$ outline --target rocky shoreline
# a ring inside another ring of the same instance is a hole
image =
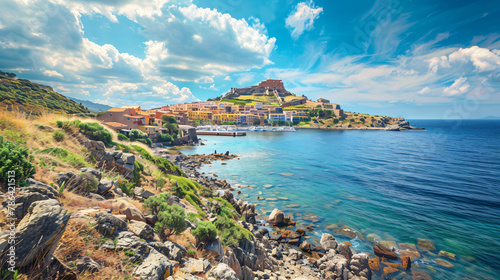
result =
[[[314,129],[337,130],[372,130],[395,131],[411,131],[415,130],[418,131],[425,130],[425,128],[422,128],[411,126],[409,122],[403,119],[398,121],[398,122],[394,124],[390,124],[380,121],[372,127],[366,126],[352,126],[351,124],[347,125],[325,126],[314,126],[310,127],[300,126],[293,126],[300,129]]]

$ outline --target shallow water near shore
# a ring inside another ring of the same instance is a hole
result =
[[[412,120],[411,125],[426,128],[426,131],[334,131],[301,129],[296,132],[248,132],[246,137],[201,136],[206,140],[206,145],[181,149],[184,154],[208,154],[213,152],[224,153],[228,151],[239,156],[239,160],[235,159],[203,166],[199,172],[218,175],[218,179],[226,179],[235,187],[242,185],[240,195],[235,195],[256,204],[259,214],[267,214],[276,207],[295,218],[303,226],[316,225],[315,230],[309,233],[309,242],[318,243],[322,232],[329,232],[341,241],[350,241],[355,252],[372,252],[370,241],[365,240],[367,235],[375,233],[385,240],[394,240],[398,243],[417,243],[417,237],[433,240],[437,250],[429,253],[423,253],[413,270],[425,271],[435,279],[499,279],[500,269],[498,261],[500,222],[500,121],[482,120],[445,121],[440,120]],[[365,238],[352,240],[334,233],[332,229],[344,225],[360,231]],[[446,268],[434,262],[440,249],[456,254],[456,261],[447,260],[456,267]]]

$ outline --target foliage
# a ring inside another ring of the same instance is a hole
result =
[[[86,172],[82,172],[78,175],[83,178],[82,183],[77,187],[87,192],[96,191],[99,183],[97,179],[91,174]]]
[[[162,193],[157,195],[150,197],[144,201],[144,206],[148,208],[151,214],[157,215],[158,219],[154,226],[155,231],[159,234],[161,239],[163,240],[169,236],[175,234],[177,234],[185,230],[187,226],[185,220],[185,213],[183,208],[176,204],[170,205],[166,202],[166,198],[170,195],[167,193]]]
[[[65,188],[65,182],[63,182],[59,187],[59,195],[60,197],[63,193]]]
[[[64,149],[58,147],[54,147],[52,148],[47,148],[40,151],[38,153],[53,155],[54,155],[59,159],[70,164],[72,166],[77,168],[89,166],[83,155],[71,153]]]
[[[172,140],[173,140],[171,135],[167,133],[160,133],[158,137],[158,141],[161,142],[172,142]]]
[[[179,135],[180,130],[178,124],[174,123],[166,123],[162,125],[164,126],[163,127],[168,129],[168,134],[172,136],[175,140]]]
[[[12,178],[14,178],[16,186],[26,186],[26,180],[35,174],[36,172],[35,166],[31,162],[32,158],[29,154],[28,149],[18,144],[5,140],[0,135],[0,180],[1,178],[0,185],[7,186],[9,178],[9,171],[15,174]]]
[[[152,140],[148,138],[144,138],[146,139],[136,139],[135,141],[142,143],[146,145],[151,146],[152,144]]]
[[[15,74],[3,72],[0,72],[0,78],[0,102],[3,105],[16,105],[24,111],[29,111],[34,115],[38,115],[47,110],[51,111],[71,114],[84,113],[90,113],[90,111],[84,106],[77,103],[54,91],[51,87],[39,84],[33,83],[25,79],[15,79]]]
[[[60,142],[64,140],[65,134],[63,131],[55,131],[54,130],[53,135],[54,140]]]
[[[207,243],[211,242],[215,240],[218,234],[217,230],[214,224],[209,221],[204,222],[200,221],[198,224],[196,229],[192,230],[191,229],[191,234],[196,238],[197,242],[202,242]]]
[[[220,197],[212,197],[214,198],[212,199],[217,201],[226,207],[232,210],[235,210],[235,208],[226,200]]]
[[[224,245],[237,247],[242,239],[246,239],[252,242],[253,238],[252,233],[234,222],[233,220],[223,217],[220,218],[215,221],[216,228],[220,229],[221,237],[221,241]]]
[[[169,123],[173,124],[177,123],[176,118],[174,116],[166,115],[162,115],[162,122],[165,123]]]
[[[166,184],[166,180],[162,177],[158,177],[156,181],[156,186],[160,188],[163,188]]]
[[[133,182],[129,183],[125,181],[121,181],[123,182],[118,182],[118,186],[123,192],[124,193],[128,195],[132,195],[133,193],[134,187],[135,189],[135,184]]]
[[[118,133],[118,140],[123,141],[130,141],[130,139],[123,134],[122,133]]]
[[[79,126],[80,132],[86,135],[87,136],[91,139],[97,141],[102,141],[105,145],[110,146],[112,142],[112,136],[110,132],[101,125],[97,123],[81,123],[77,125]]]
[[[260,125],[260,123],[261,123],[259,119],[255,119],[253,122],[253,125]]]
[[[131,145],[131,146],[135,151],[139,152],[142,157],[150,162],[154,164],[163,172],[167,174],[172,174],[181,176],[185,176],[185,175],[180,168],[176,165],[172,163],[167,159],[162,158],[154,156],[151,155],[148,151],[141,147],[136,145]]]
[[[106,114],[106,112],[98,112],[96,115],[96,117],[98,117],[102,116]]]

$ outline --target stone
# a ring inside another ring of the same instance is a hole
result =
[[[427,273],[421,271],[417,271],[413,270],[412,273],[412,279],[415,280],[432,280],[432,276],[431,278]]]
[[[117,211],[118,213],[126,215],[128,220],[134,220],[143,222],[147,222],[142,212],[138,209],[131,203],[127,200],[122,198],[123,199],[118,199],[117,202],[113,203],[112,206],[113,211]]]
[[[392,259],[398,259],[398,255],[387,248],[381,245],[377,245],[373,246],[374,253],[375,255],[383,258]]]
[[[210,271],[208,275],[209,277],[213,277],[218,280],[238,280],[237,276],[234,270],[231,269],[228,265],[224,263],[220,263],[215,268]]]
[[[101,172],[98,170],[94,168],[90,167],[85,167],[80,169],[80,173],[88,173],[92,175],[98,182],[101,180]]]
[[[300,244],[299,248],[304,251],[309,253],[310,252],[314,250],[315,248],[315,246],[311,244],[306,241],[304,241]]]
[[[125,163],[133,166],[135,162],[135,155],[134,155],[130,153],[123,153],[122,155],[122,159]]]
[[[376,245],[382,240],[380,236],[376,234],[372,233],[372,234],[367,235],[367,240]]]
[[[374,257],[376,258],[372,258],[368,260],[370,268],[370,269],[374,271],[378,271],[380,268],[380,261],[378,257]]]
[[[102,194],[104,194],[108,192],[115,186],[116,182],[109,180],[101,180],[98,185],[97,192],[97,193]]]
[[[455,261],[456,259],[456,258],[455,254],[445,251],[441,250],[438,254],[438,256],[449,259],[450,260],[451,260]]]
[[[276,247],[272,249],[271,254],[274,257],[278,259],[282,259],[283,257],[281,249],[280,249]]]
[[[154,235],[154,231],[152,227],[149,225],[143,222],[132,220],[131,219],[128,229],[130,231],[137,235],[139,238],[146,239],[152,239]]]
[[[364,279],[371,279],[371,272],[367,254],[359,253],[361,254],[356,254],[352,256],[350,264],[350,268],[352,273],[356,276],[360,277]]]
[[[135,268],[133,275],[142,280],[162,280],[172,275],[173,273],[173,266],[167,257],[161,254],[153,248],[148,255],[144,260],[141,265]]]
[[[100,201],[106,200],[105,199],[105,198],[98,194],[93,193],[89,193],[87,196],[88,198],[93,199]]]
[[[352,258],[352,254],[353,255],[349,245],[345,244],[346,243],[342,243],[338,245],[336,250],[337,252],[338,253],[346,257],[349,263],[350,262]]]
[[[454,266],[454,265],[447,261],[437,258],[436,261],[437,264],[441,266],[449,268],[453,268]]]
[[[434,244],[431,240],[425,239],[423,239],[419,238],[418,240],[417,247],[422,250],[429,251],[435,251],[436,249],[435,245]]]
[[[215,257],[221,259],[224,255],[224,249],[220,240],[218,236],[215,240],[209,243],[205,246],[205,250],[207,250],[211,252],[213,252]]]
[[[398,269],[391,266],[387,266],[386,268],[385,266],[383,270],[385,275],[388,275],[399,271]]]
[[[77,261],[76,264],[76,269],[77,269],[79,273],[88,272],[93,273],[99,271],[101,266],[100,265],[100,264],[95,261],[91,258],[87,256],[86,256],[82,259]]]
[[[30,178],[27,181],[27,186],[19,190],[19,191],[15,197],[15,205],[8,205],[11,200],[5,199],[2,203],[2,207],[13,209],[13,213],[16,218],[20,220],[26,215],[31,204],[37,201],[52,199],[56,199],[57,195],[54,189],[50,186],[34,180]]]
[[[317,261],[318,268],[319,268],[324,279],[349,279],[349,264],[347,260],[344,256],[340,254],[336,254],[335,250],[329,250],[324,256]]]
[[[364,239],[364,238],[361,233],[347,226],[344,226],[340,228],[337,228],[334,232],[340,235],[353,239],[357,237],[360,239]]]
[[[391,250],[393,250],[398,249],[397,244],[395,241],[387,241],[383,240],[385,241],[379,241],[379,243],[378,244],[383,246]]]
[[[338,244],[334,237],[330,234],[326,233],[323,233],[321,237],[320,243],[321,245],[325,250],[325,251],[334,250],[337,248]]]
[[[52,261],[53,254],[65,230],[71,215],[67,213],[67,210],[61,207],[60,203],[54,199],[33,202],[30,206],[26,214],[19,223],[16,229],[16,240],[22,241],[17,244],[15,248],[17,260],[16,267],[20,268],[35,265],[45,266]]]
[[[401,265],[403,268],[403,269],[407,270],[411,269],[411,260],[409,256],[402,256],[400,260],[401,261]]]
[[[151,225],[154,225],[158,220],[157,216],[155,215],[147,215],[145,216],[146,222],[147,223]]]
[[[205,259],[201,258],[201,259],[188,258],[181,268],[180,267],[180,271],[186,274],[201,275],[202,275],[208,272],[212,267],[209,261]]]
[[[187,252],[186,248],[181,245],[168,240],[163,243],[163,244],[168,248],[169,254],[168,256],[170,260],[174,260],[178,262],[180,262],[183,257],[186,256]]]
[[[283,212],[276,208],[271,212],[271,213],[269,216],[269,221],[275,226],[280,226],[284,225],[284,219],[285,217]]]
[[[128,229],[127,228],[126,222],[112,215],[105,213],[98,213],[95,215],[96,219],[96,230],[103,235],[108,237],[115,236],[119,231]]]

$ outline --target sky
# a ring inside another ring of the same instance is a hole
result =
[[[52,86],[55,90],[67,96],[114,106],[139,105],[145,108],[214,98],[228,92],[230,88],[251,86],[267,78],[282,79],[287,89],[297,95],[304,95],[314,100],[322,97],[340,105],[347,111],[408,118],[461,119],[500,116],[500,1],[431,0],[411,1],[406,0],[346,1],[236,0],[186,1],[151,0],[0,0],[0,70],[16,73],[20,77]]]

